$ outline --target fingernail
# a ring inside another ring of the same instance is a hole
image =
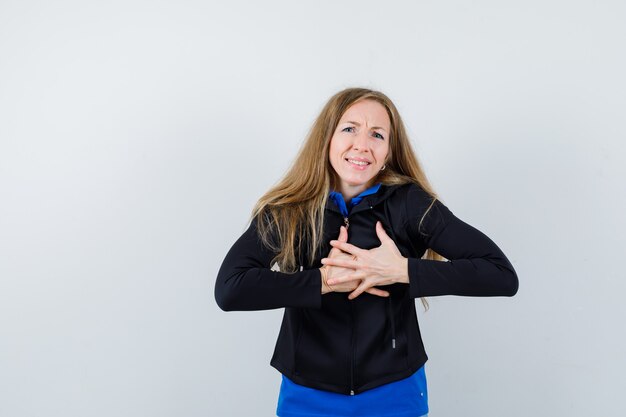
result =
[[[321,258],[321,263],[324,264],[326,262],[327,258],[323,258],[322,260]]]
[[[335,281],[331,279],[332,280],[328,280],[327,283],[327,284],[331,285],[335,284]]]

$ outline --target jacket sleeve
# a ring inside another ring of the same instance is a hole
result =
[[[271,270],[270,263],[275,254],[263,245],[257,233],[255,218],[248,228],[233,245],[228,252],[220,268],[216,279],[214,292],[216,301],[220,308],[225,311],[237,310],[242,311],[275,309],[285,307],[302,307],[321,308],[321,275],[318,268],[290,273],[284,273]]]
[[[423,245],[445,257],[448,261],[441,261],[412,258],[408,258],[408,268],[410,293],[413,298],[429,296],[449,295],[472,296],[514,296],[518,290],[518,277],[512,265],[500,248],[487,236],[477,229],[459,219],[440,201],[436,200],[424,219],[418,231],[418,226],[426,209],[432,200],[430,196],[418,186],[412,186],[408,192],[407,205],[407,215],[410,239],[420,239]]]

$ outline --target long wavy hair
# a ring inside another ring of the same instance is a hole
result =
[[[266,246],[278,254],[271,263],[276,262],[282,272],[295,272],[297,268],[297,255],[304,252],[310,256],[308,262],[312,264],[322,245],[325,208],[330,190],[335,188],[340,182],[329,161],[329,148],[331,139],[342,115],[353,104],[362,100],[373,100],[381,104],[387,111],[391,124],[391,131],[389,137],[389,150],[386,160],[386,169],[382,171],[373,179],[373,183],[381,183],[386,185],[412,183],[417,184],[432,197],[432,201],[421,220],[419,225],[438,197],[429,182],[413,150],[400,114],[391,100],[381,92],[365,88],[347,88],[333,95],[325,105],[313,124],[296,158],[283,178],[260,198],[253,209],[252,218],[256,218],[259,237]],[[421,259],[444,260],[445,258],[428,248]],[[424,306],[428,310],[428,303],[425,298],[420,298]]]

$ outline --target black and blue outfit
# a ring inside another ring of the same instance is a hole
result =
[[[288,273],[272,270],[270,263],[276,254],[262,244],[256,232],[256,218],[230,249],[219,271],[215,288],[216,301],[223,310],[256,310],[285,308],[283,319],[271,363],[283,376],[277,412],[281,417],[325,416],[389,416],[416,417],[428,412],[427,392],[424,365],[427,359],[418,325],[414,302],[416,298],[443,295],[484,296],[513,296],[518,290],[518,280],[515,270],[500,248],[486,235],[458,218],[440,200],[434,200],[415,183],[395,185],[376,185],[353,199],[349,210],[340,194],[332,193],[326,206],[323,244],[310,264],[308,255],[299,249],[308,247],[304,241],[297,245],[299,272]],[[341,224],[348,227],[348,242],[366,250],[381,246],[374,227],[379,220],[400,251],[408,260],[409,284],[397,283],[383,287],[390,295],[384,298],[365,293],[350,301],[345,293],[333,292],[321,295],[320,261],[330,250],[329,241],[337,238]],[[447,258],[445,262],[421,258],[428,247]]]
[[[283,374],[279,395],[277,410],[277,415],[281,417],[319,417],[326,416],[330,417],[341,416],[382,417],[388,416],[401,417],[418,417],[428,414],[427,384],[424,366],[423,366],[410,377],[383,385],[353,396],[349,396],[302,386],[290,380]],[[329,195],[346,219],[349,215],[349,210],[341,193],[333,191]],[[349,203],[350,209],[360,203],[365,196],[376,193],[379,189],[381,184],[376,184],[353,198]]]

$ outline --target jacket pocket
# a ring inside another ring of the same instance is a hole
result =
[[[372,308],[361,324],[361,335],[358,352],[359,383],[366,383],[370,381],[386,377],[390,375],[403,372],[408,369],[408,351],[406,333],[404,329],[404,321],[401,313],[402,307],[400,299],[390,291],[390,296],[385,299],[376,300],[378,308]]]

